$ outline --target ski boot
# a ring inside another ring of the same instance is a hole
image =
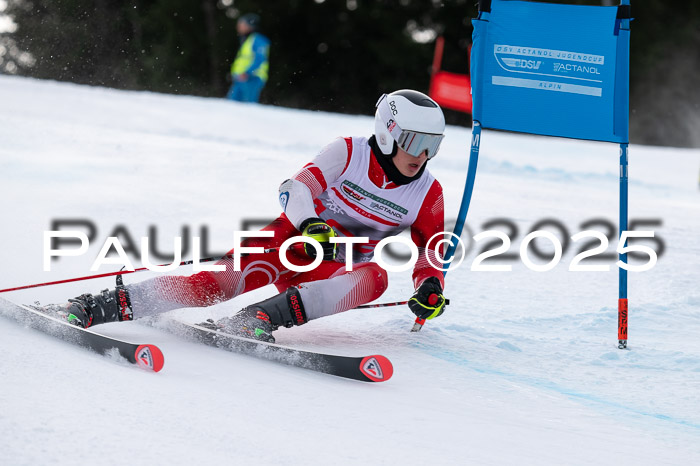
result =
[[[133,314],[128,291],[123,286],[119,285],[113,290],[104,289],[97,295],[86,293],[70,300],[64,305],[53,304],[45,306],[34,306],[40,311],[50,315],[55,315],[71,324],[84,328],[107,322],[133,320]]]
[[[292,287],[280,294],[256,304],[246,307],[233,316],[223,318],[215,322],[211,319],[198,325],[211,329],[238,336],[273,343],[275,339],[272,332],[283,326],[288,328],[297,325],[301,325],[307,322],[306,316],[299,292],[296,287]]]

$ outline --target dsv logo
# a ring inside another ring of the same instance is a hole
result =
[[[392,113],[395,117],[397,115],[398,111],[396,107],[396,105],[394,101],[390,101],[389,104],[391,108]]]
[[[526,69],[538,70],[543,62],[539,60],[536,61],[534,60],[519,59],[509,58],[503,58],[503,62],[509,67]]]

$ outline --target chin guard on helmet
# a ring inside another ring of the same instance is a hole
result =
[[[376,105],[375,122],[375,134],[379,148],[386,155],[394,154],[394,143],[412,156],[418,157],[425,152],[429,160],[436,155],[444,135],[444,117],[438,104],[424,94],[410,90],[400,90],[380,97]]]

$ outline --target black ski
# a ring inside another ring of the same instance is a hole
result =
[[[69,343],[90,349],[100,354],[104,354],[113,349],[117,349],[119,354],[131,363],[148,370],[157,372],[162,369],[164,362],[163,354],[157,346],[149,344],[135,344],[96,333],[70,324],[65,321],[41,312],[28,306],[13,303],[0,297],[0,314],[13,319],[28,327],[35,329],[58,338]]]
[[[163,328],[178,336],[215,347],[293,366],[350,379],[368,382],[382,382],[388,380],[393,375],[393,367],[391,363],[386,357],[379,355],[373,355],[362,357],[351,357],[312,352],[287,347],[275,344],[240,337],[173,319],[162,319],[157,322],[158,326]]]

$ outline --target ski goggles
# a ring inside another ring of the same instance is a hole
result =
[[[427,158],[432,159],[437,153],[444,136],[443,134],[426,133],[415,131],[401,129],[394,117],[386,93],[380,97],[376,106],[382,120],[386,124],[386,129],[397,143],[399,147],[410,155],[416,157],[420,157],[423,153],[427,153]]]

